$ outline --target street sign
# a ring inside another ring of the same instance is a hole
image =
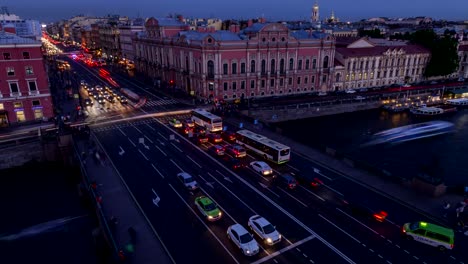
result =
[[[175,140],[175,136],[176,135],[172,134],[169,136],[169,140],[171,140],[171,141]]]

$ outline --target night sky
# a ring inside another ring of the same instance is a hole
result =
[[[230,18],[242,19],[263,16],[270,20],[281,20],[308,19],[315,0],[237,0],[233,1],[219,0],[92,0],[0,0],[0,6],[8,6],[10,13],[16,14],[25,19],[34,19],[46,22],[69,18],[78,14],[94,16],[103,16],[109,14],[116,14],[133,17],[163,17],[171,13],[179,13],[187,17],[218,17],[223,19]],[[319,0],[321,19],[330,16],[333,9],[336,17],[344,21],[355,21],[360,19],[381,16],[394,18],[416,16],[427,16],[438,19],[459,20],[468,20],[468,0],[447,0],[443,1],[426,0]]]

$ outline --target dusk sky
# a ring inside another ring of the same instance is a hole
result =
[[[309,19],[311,8],[315,0],[237,0],[233,1],[219,0],[92,0],[0,0],[0,5],[9,7],[10,12],[18,15],[23,18],[36,19],[42,22],[50,22],[71,17],[78,14],[94,16],[100,16],[111,14],[134,17],[138,16],[143,17],[162,17],[172,13],[179,13],[187,17],[198,17],[241,18],[249,18],[263,16],[271,20],[294,19]],[[382,16],[391,17],[426,16],[438,19],[463,20],[468,20],[468,0],[447,0],[443,1],[428,0],[319,0],[321,18],[328,17],[333,9],[336,17],[344,21],[349,20],[353,21],[365,18]]]

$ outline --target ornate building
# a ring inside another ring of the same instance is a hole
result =
[[[285,25],[276,23],[261,23],[251,24],[241,32],[238,25],[231,26],[230,31],[218,31],[210,30],[202,32],[187,30],[187,26],[176,20],[150,18],[146,21],[144,33],[139,35],[134,41],[136,52],[136,69],[154,78],[159,79],[164,83],[182,88],[189,93],[201,98],[235,99],[244,97],[249,98],[267,96],[276,96],[306,93],[313,91],[328,90],[332,88],[330,76],[334,76],[333,62],[335,55],[335,41],[332,35],[318,32],[300,31],[291,32]]]
[[[460,78],[468,79],[468,44],[466,44],[462,43],[458,48],[459,62],[459,70],[458,68]]]
[[[430,58],[430,51],[419,45],[408,45],[404,42],[398,41],[389,41],[382,39],[376,39],[363,38],[359,39],[351,39],[337,40],[334,86],[335,90],[353,89],[382,86],[394,84],[413,83],[422,81],[424,71]]]

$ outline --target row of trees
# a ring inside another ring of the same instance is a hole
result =
[[[422,29],[424,30],[419,30],[413,33],[406,32],[405,34],[398,34],[392,37],[395,39],[407,40],[411,43],[420,45],[430,50],[431,54],[431,59],[429,62],[424,74],[426,77],[437,76],[445,76],[454,73],[457,69],[459,64],[458,49],[458,42],[455,36],[457,34],[453,31],[446,30],[442,36],[438,36],[433,29]],[[361,30],[359,36],[367,36],[375,38],[384,38],[379,29],[375,29],[373,30]]]

